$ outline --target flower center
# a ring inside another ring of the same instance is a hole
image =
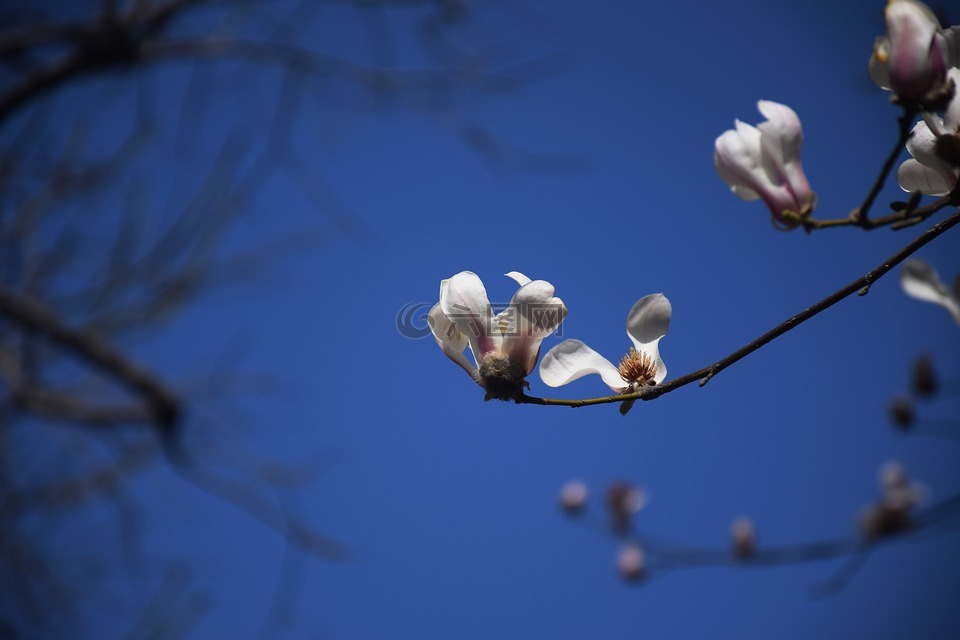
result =
[[[648,354],[637,352],[635,348],[631,347],[629,352],[622,359],[618,367],[619,374],[624,381],[631,384],[645,385],[651,385],[655,384],[655,377],[657,369],[656,363]]]
[[[498,352],[491,352],[482,358],[479,364],[479,373],[481,384],[486,391],[486,399],[512,400],[522,393],[524,388],[529,388],[529,383],[525,381],[526,373],[521,365],[505,354]]]

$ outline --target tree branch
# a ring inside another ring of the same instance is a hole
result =
[[[960,222],[960,209],[944,220],[929,229],[902,249],[869,272],[801,312],[791,317],[753,341],[711,365],[656,386],[652,386],[635,393],[577,400],[542,398],[522,394],[515,398],[516,404],[532,404],[576,407],[640,400],[652,400],[698,380],[701,387],[715,375],[763,346],[856,292],[861,296],[867,294],[871,285],[912,254]]]
[[[21,327],[39,332],[65,350],[73,353],[108,375],[125,387],[144,398],[148,405],[155,421],[162,429],[171,430],[176,427],[180,416],[180,403],[176,394],[150,373],[131,360],[107,342],[92,332],[73,329],[65,325],[55,313],[28,297],[0,285],[0,313],[7,316]]]

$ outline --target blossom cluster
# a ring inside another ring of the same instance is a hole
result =
[[[563,301],[554,295],[554,286],[543,280],[533,280],[516,271],[505,274],[521,285],[506,310],[494,313],[482,281],[472,272],[464,271],[440,282],[440,299],[428,314],[428,322],[436,342],[447,356],[467,372],[486,392],[486,399],[517,400],[529,386],[526,378],[536,366],[543,339],[555,331],[568,313]],[[632,393],[662,382],[666,376],[666,367],[660,355],[658,345],[667,332],[672,312],[671,303],[660,293],[642,297],[627,314],[626,330],[633,345],[617,366],[579,340],[567,340],[552,348],[540,364],[540,377],[548,386],[561,386],[589,374],[597,374],[617,394]],[[467,349],[472,353],[473,362],[464,355]]]
[[[877,39],[869,64],[870,77],[883,89],[890,90],[911,116],[919,113],[920,117],[905,144],[912,157],[901,164],[897,172],[898,184],[906,191],[941,196],[955,191],[960,175],[960,26],[943,28],[934,13],[924,4],[915,0],[889,0],[884,14],[888,35]],[[714,161],[717,172],[735,194],[745,200],[762,199],[769,209],[776,226],[787,230],[796,228],[812,213],[817,201],[801,165],[800,152],[803,135],[799,117],[789,106],[762,99],[757,106],[766,120],[755,127],[736,120],[735,128],[720,135],[714,144]]]
[[[934,13],[918,0],[889,0],[884,12],[887,34],[875,43],[868,70],[877,85],[894,93],[894,101],[903,106],[906,117],[920,117],[905,141],[911,158],[901,163],[896,175],[903,190],[934,195],[957,194],[960,177],[960,26],[943,28]],[[519,285],[508,308],[495,314],[479,276],[465,270],[441,282],[439,301],[428,314],[431,330],[441,350],[485,390],[487,399],[523,401],[528,377],[536,368],[543,340],[560,326],[568,311],[548,281],[531,279],[516,271],[505,274]],[[790,230],[807,223],[818,201],[799,159],[804,134],[798,114],[788,105],[761,99],[757,105],[765,120],[755,126],[740,121],[715,139],[713,159],[717,172],[734,194],[745,200],[764,200],[777,227]],[[641,297],[627,313],[626,332],[632,346],[615,364],[578,339],[568,339],[551,348],[540,362],[539,373],[544,384],[555,388],[595,373],[617,395],[632,395],[620,402],[623,414],[646,388],[662,384],[668,372],[658,345],[667,332],[672,316],[672,304],[661,292]],[[918,260],[906,263],[901,280],[905,291],[911,296],[944,306],[960,324],[960,279],[947,289],[932,268]]]

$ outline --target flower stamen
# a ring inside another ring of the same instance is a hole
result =
[[[631,347],[629,352],[622,359],[618,367],[619,374],[624,381],[630,384],[645,385],[654,385],[657,366],[653,358],[648,354],[638,352],[635,348]]]

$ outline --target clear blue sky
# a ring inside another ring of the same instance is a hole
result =
[[[913,356],[930,351],[945,378],[960,378],[960,329],[942,309],[904,297],[892,273],[866,296],[847,300],[720,374],[704,388],[686,387],[620,416],[614,406],[572,409],[483,402],[483,393],[427,339],[411,340],[397,333],[396,316],[408,302],[435,303],[440,280],[466,269],[481,275],[493,302],[509,300],[515,285],[501,274],[514,270],[551,281],[569,309],[562,336],[579,338],[612,359],[626,351],[625,314],[640,296],[663,291],[673,303],[673,322],[660,350],[673,378],[715,361],[877,265],[923,229],[777,233],[763,204],[736,199],[712,168],[712,141],[737,118],[756,124],[758,98],[790,104],[805,126],[804,165],[825,217],[843,216],[864,197],[895,137],[896,110],[865,73],[874,37],[883,31],[882,1],[590,3],[553,0],[477,13],[493,55],[521,61],[558,51],[564,64],[542,80],[503,96],[463,98],[462,111],[516,148],[575,158],[571,171],[533,172],[476,154],[441,121],[414,111],[346,98],[336,107],[292,122],[293,140],[304,162],[359,221],[359,230],[329,232],[321,246],[283,260],[241,286],[217,290],[150,342],[134,348],[176,378],[210,367],[229,344],[244,344],[243,371],[269,372],[284,386],[277,399],[210,401],[190,413],[189,427],[268,457],[294,461],[315,450],[332,454],[337,461],[295,497],[300,512],[354,552],[339,564],[301,555],[288,637],[361,639],[622,638],[957,637],[960,557],[956,534],[881,548],[835,598],[813,601],[809,591],[844,566],[841,560],[766,569],[702,568],[651,574],[645,583],[627,586],[615,575],[616,537],[566,520],[556,507],[557,490],[568,478],[582,478],[598,496],[609,482],[623,478],[646,487],[651,501],[636,519],[640,528],[678,542],[723,548],[731,519],[746,514],[755,520],[762,546],[856,535],[856,512],[877,496],[877,469],[898,458],[938,498],[960,490],[960,441],[903,436],[890,427],[886,411],[890,397],[906,388]],[[139,477],[147,566],[160,572],[170,558],[181,561],[212,604],[192,638],[256,638],[268,614],[286,549],[285,541],[238,510],[194,491],[166,468]],[[298,186],[281,175],[267,182],[229,240],[237,248],[300,228],[330,228]],[[960,271],[960,232],[953,230],[919,253],[948,279]],[[608,393],[596,376],[553,391],[533,376],[532,394],[588,398]],[[183,95],[184,68],[172,67],[153,76],[160,106]],[[360,27],[335,11],[317,36],[348,47]],[[103,604],[91,609],[92,626],[108,634],[127,627]],[[921,416],[957,420],[957,395],[921,408]],[[213,148],[232,112],[202,125],[200,148]],[[401,40],[397,58],[415,64],[421,56]],[[889,184],[879,203],[904,197]],[[148,595],[154,583],[146,577],[135,587]]]

